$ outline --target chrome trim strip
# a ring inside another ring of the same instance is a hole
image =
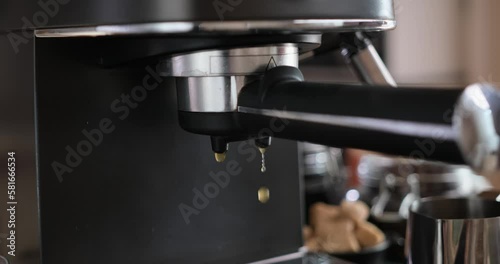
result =
[[[87,27],[51,28],[35,30],[35,36],[43,38],[74,37],[90,37],[109,36],[132,35],[157,34],[175,34],[204,32],[227,33],[235,33],[239,34],[262,30],[290,32],[306,32],[353,31],[357,30],[374,31],[389,30],[395,28],[396,24],[396,20],[358,19],[298,19],[294,20],[281,20],[215,21],[189,22],[163,22],[132,24],[116,25],[103,25]]]
[[[293,253],[276,257],[258,261],[249,263],[247,264],[267,264],[282,263],[286,261],[295,260],[293,259],[303,258],[307,253],[306,249],[303,247],[304,248],[300,248],[298,252]]]
[[[298,59],[299,49],[296,44],[290,43],[272,45],[230,49],[197,51],[185,54],[181,54],[175,55],[170,58],[163,60],[159,67],[159,74],[162,76],[185,77],[235,76],[241,76],[262,75],[268,68],[285,65],[294,67],[298,67]]]
[[[365,81],[369,84],[374,85],[388,85],[393,87],[397,87],[397,83],[389,71],[387,67],[381,58],[374,46],[370,44],[366,49],[359,51],[356,55],[351,58],[353,65],[363,77],[364,80],[360,81]]]
[[[288,111],[281,111],[265,109],[258,109],[239,106],[238,109],[239,112],[286,119],[323,124],[335,126],[355,128],[358,129],[364,129],[401,135],[428,138],[438,138],[441,140],[453,140],[457,138],[455,130],[450,126],[427,123],[382,119],[350,116],[342,116]]]

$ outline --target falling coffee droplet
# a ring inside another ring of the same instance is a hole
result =
[[[262,173],[266,172],[265,156],[266,148],[263,148],[259,147],[259,150],[261,154],[262,159],[261,162],[261,171]]]
[[[263,203],[264,204],[268,202],[270,198],[270,190],[266,187],[261,187],[258,191],[258,198],[259,202]]]
[[[226,156],[226,153],[215,153],[215,158],[217,162],[221,163],[225,160]]]

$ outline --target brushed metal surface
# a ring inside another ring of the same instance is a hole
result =
[[[407,233],[407,246],[409,263],[416,263],[450,264],[459,263],[469,264],[488,263],[500,263],[500,253],[498,249],[500,245],[500,203],[493,200],[483,200],[476,198],[458,198],[454,199],[444,198],[426,198],[413,204],[410,210]]]

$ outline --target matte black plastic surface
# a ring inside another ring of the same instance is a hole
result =
[[[341,148],[355,148],[375,151],[388,154],[399,155],[419,159],[440,161],[458,164],[466,164],[455,141],[449,140],[432,139],[415,136],[398,135],[393,133],[375,131],[356,128],[349,128],[322,124],[311,122],[296,121],[289,119],[281,119],[287,125],[283,131],[276,132],[272,133],[275,138],[283,138],[326,145]],[[249,132],[253,133],[272,122],[275,122],[275,118],[249,114],[242,114],[240,118],[240,122],[245,125]]]
[[[179,127],[174,82],[168,78],[147,96],[123,121],[110,108],[112,102],[142,83],[147,72],[144,65],[129,65],[112,68],[101,68],[96,65],[93,52],[103,39],[38,39],[37,44],[37,83],[40,202],[43,261],[50,264],[127,263],[244,263],[295,252],[301,247],[301,199],[297,166],[289,166],[298,163],[297,143],[276,139],[266,155],[268,170],[264,175],[260,171],[260,156],[257,149],[247,142],[232,143],[225,163],[216,163],[210,144],[210,138],[186,132]],[[103,118],[110,118],[116,127],[71,173],[63,174],[61,183],[52,168],[53,161],[64,162],[68,146],[73,148],[85,138],[81,131],[95,129]],[[209,173],[225,171],[228,162],[237,162],[242,170],[239,174],[231,177],[230,183],[197,214],[190,217],[187,225],[179,209],[181,202],[191,206],[195,188],[202,189],[213,180]],[[272,196],[268,204],[258,203],[257,190],[263,186],[269,187]]]
[[[455,105],[464,89],[402,88],[332,84],[312,83],[300,81],[303,77],[300,71],[296,68],[283,66],[274,68],[267,72],[262,81],[255,82],[244,87],[240,93],[238,105],[242,107],[273,110],[277,112],[323,114],[338,117],[353,118],[370,118],[394,121],[403,121],[423,123],[430,125],[439,125],[450,128]],[[283,119],[287,125],[285,130],[275,133],[276,137],[300,140],[337,147],[345,147],[358,148],[422,159],[437,160],[455,163],[464,163],[464,159],[454,138],[444,137],[438,133],[427,138],[422,136],[418,128],[405,134],[398,134],[396,123],[392,123],[394,127],[387,127],[388,131],[355,127],[322,124],[318,122],[305,120],[297,121],[290,119]],[[239,119],[239,124],[251,134],[265,126],[275,118],[249,114],[242,114]]]
[[[298,43],[300,53],[311,50],[319,46],[322,42],[322,38],[320,34],[286,34],[282,35],[276,34],[273,35],[259,34],[253,35],[241,35],[229,36],[225,35],[213,36],[212,35],[195,37],[189,36],[138,37],[103,38],[98,50],[94,51],[99,55],[99,63],[106,66],[110,66],[139,59],[152,58],[153,63],[159,60],[158,56],[182,53],[199,50],[214,49],[225,49],[239,47],[259,46],[268,45],[279,43]]]
[[[84,26],[106,24],[122,24],[173,21],[210,21],[233,20],[272,20],[295,19],[342,19],[346,18],[365,19],[394,19],[393,0],[230,0],[218,0],[214,1],[200,0],[105,0],[57,0],[25,1],[7,0],[0,2],[0,31],[22,28],[26,20],[30,21],[36,28]],[[55,11],[48,12],[38,2],[46,2],[55,3],[58,8],[48,9]],[[48,15],[46,20],[41,19],[39,12],[44,12]],[[223,12],[219,10],[228,10]]]
[[[33,35],[29,39],[29,43],[20,48],[18,53],[14,53],[6,37],[0,33],[0,144],[0,255],[7,257],[11,264],[38,263],[40,259],[40,244],[37,178],[36,150],[35,139],[35,121],[34,66],[35,56]],[[17,202],[15,214],[15,229],[8,228],[8,223],[11,214],[7,212],[9,198],[7,186],[8,180],[7,171],[8,152],[15,152],[16,187],[15,202]],[[8,239],[11,230],[15,230],[16,244],[15,258],[6,253],[11,250],[6,247],[12,241]]]
[[[404,89],[397,89],[388,86],[354,85],[316,83],[296,81],[302,79],[301,71],[295,68],[282,66],[269,70],[263,79],[262,83],[258,82],[251,84],[243,89],[238,102],[239,106],[267,109],[285,109],[289,111],[359,117],[368,117],[392,120],[400,120],[418,122],[442,124],[450,124],[455,105],[463,91],[463,88],[459,89],[419,88],[404,87]],[[294,70],[297,80],[292,80]],[[282,82],[278,83],[281,77]]]

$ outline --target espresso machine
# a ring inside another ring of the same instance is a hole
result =
[[[475,84],[463,89],[415,88],[397,86],[370,41],[375,32],[393,29],[396,25],[392,0],[225,0],[113,1],[42,0],[36,1],[4,1],[0,3],[0,108],[0,147],[2,154],[0,184],[0,263],[18,264],[23,263],[309,263],[302,248],[301,226],[303,221],[300,149],[297,140],[335,147],[351,147],[416,158],[471,165],[477,172],[498,171],[500,93],[489,84]],[[330,84],[306,82],[299,68],[300,60],[322,49],[338,49],[363,85]],[[336,41],[323,41],[328,36]]]

